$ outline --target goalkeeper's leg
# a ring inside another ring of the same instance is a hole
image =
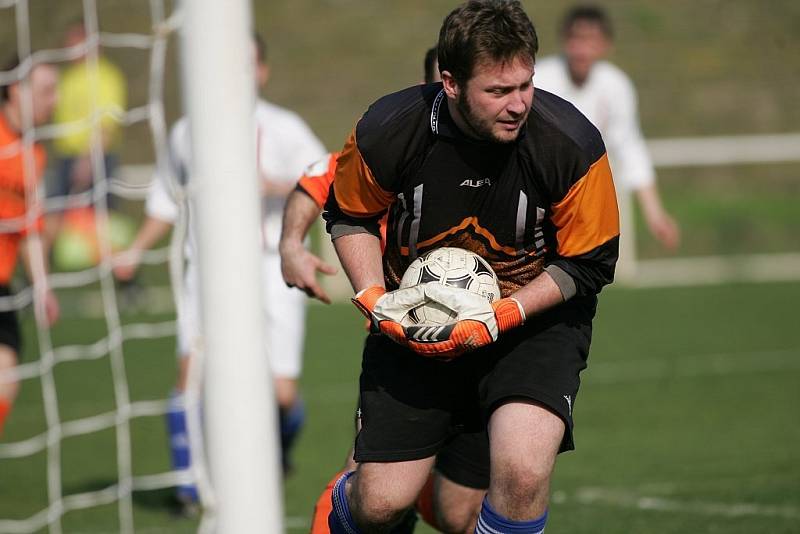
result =
[[[437,530],[445,532],[474,532],[484,496],[489,485],[489,464],[488,439],[484,430],[455,435],[439,452],[433,472],[418,497],[416,508],[422,518]]]
[[[354,518],[357,514],[359,523],[369,524],[368,531],[375,527],[384,528],[390,526],[389,534],[412,534],[418,517],[413,507],[415,494],[407,492],[416,483],[423,484],[425,479],[418,475],[424,475],[425,464],[431,459],[423,459],[409,462],[360,464],[356,472],[352,471],[341,475],[335,482],[331,491],[331,511],[328,517],[329,531],[320,529],[312,532],[330,532],[330,534],[350,534],[362,532]],[[406,484],[405,488],[392,487],[392,491],[386,492],[380,478],[397,481],[401,480]],[[370,481],[357,488],[358,483],[357,474]],[[355,483],[354,487],[347,491],[348,481],[352,478]],[[375,486],[383,486],[382,490]]]
[[[318,499],[315,506],[310,534],[330,534],[329,521],[329,517],[333,509],[333,492],[336,482],[346,473],[351,471],[345,470],[337,473],[328,483]],[[417,514],[419,507],[408,511],[399,524],[392,529],[391,534],[413,534],[417,519]],[[432,526],[436,527],[436,523],[431,521],[432,515],[426,516],[421,513],[419,514]]]
[[[310,534],[330,534],[329,521],[329,517],[333,509],[333,492],[336,482],[346,473],[355,471],[357,465],[353,459],[354,455],[353,449],[351,448],[346,459],[343,470],[335,474],[328,483],[316,502],[312,519],[312,525]],[[391,534],[412,534],[417,520],[417,514],[415,510],[409,510],[404,517],[400,524],[393,529]],[[361,426],[360,415],[360,411],[357,408],[355,418],[355,432],[357,433]]]

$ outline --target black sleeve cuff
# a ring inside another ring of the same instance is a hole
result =
[[[577,288],[573,277],[556,265],[549,265],[545,267],[545,271],[550,275],[560,289],[564,301],[566,301],[573,297],[577,292]]]

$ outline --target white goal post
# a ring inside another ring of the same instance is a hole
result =
[[[215,498],[210,509],[215,533],[228,534],[247,532],[283,532],[283,517],[274,390],[265,354],[265,340],[262,325],[259,213],[254,132],[255,87],[252,42],[251,6],[249,0],[189,0],[184,3],[185,15],[182,44],[184,93],[192,138],[192,168],[203,308],[206,446]]]

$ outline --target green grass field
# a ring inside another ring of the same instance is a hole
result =
[[[800,330],[797,326],[800,282],[649,290],[611,288],[602,295],[592,352],[575,412],[577,450],[562,456],[557,464],[548,534],[800,533]],[[761,3],[745,0],[715,1],[603,0],[617,24],[617,45],[611,60],[629,72],[639,91],[643,132],[650,137],[796,132],[800,114],[796,86],[800,4],[794,0]],[[289,2],[254,2],[254,24],[269,41],[272,77],[264,97],[301,113],[329,149],[340,147],[348,130],[370,102],[384,93],[415,83],[420,77],[422,53],[434,42],[442,17],[457,3],[453,0],[404,1],[296,0]],[[798,251],[800,226],[798,163],[659,170],[663,199],[685,232],[678,256]],[[310,307],[304,388],[309,420],[297,447],[295,472],[284,484],[288,532],[305,532],[317,493],[340,466],[351,443],[363,320],[349,304]],[[109,357],[58,365],[54,372],[61,420],[67,421],[109,412],[115,405]],[[112,430],[62,440],[62,493],[75,494],[106,488],[117,482],[116,438]],[[41,453],[21,459],[0,460],[0,534],[3,520],[28,518],[47,507],[47,458]],[[123,347],[130,396],[133,401],[165,399],[175,378],[174,338],[127,341]],[[64,29],[90,4],[80,0],[32,0],[20,4],[29,8],[32,46],[36,51],[59,46]],[[163,417],[145,417],[131,423],[134,475],[161,473],[169,469]],[[198,522],[173,516],[169,489],[133,494],[136,531],[146,533],[196,532]],[[103,320],[86,318],[85,291],[64,293],[64,318],[52,332],[55,346],[92,344],[107,335]],[[3,437],[4,443],[25,440],[46,431],[40,381],[27,379]],[[136,0],[100,0],[97,4],[100,27],[104,32],[151,32],[147,3]],[[123,68],[129,79],[130,107],[145,105],[150,84],[146,51],[110,47],[104,51]],[[62,520],[64,533],[97,534],[119,531],[116,504],[67,513]],[[538,27],[543,55],[557,51],[556,27],[561,11],[573,2],[524,2]],[[122,164],[153,162],[151,132],[144,121],[126,127]],[[165,107],[170,124],[182,113],[176,43],[173,38],[165,75]],[[17,46],[16,8],[0,8],[0,50]],[[637,234],[640,258],[664,257],[638,221]],[[39,358],[28,310],[23,315],[26,334],[25,362]],[[171,320],[171,315],[124,314],[123,323]],[[143,284],[166,284],[162,268],[145,269]],[[139,216],[142,206],[130,204],[130,213]],[[433,532],[421,524],[417,532]]]
[[[563,455],[557,465],[548,533],[797,533],[800,529],[800,429],[795,412],[800,402],[800,335],[797,324],[800,283],[651,290],[608,289],[602,296],[590,362],[576,408],[576,451]],[[361,340],[359,315],[348,304],[310,307],[304,388],[309,419],[296,451],[296,471],[285,483],[288,532],[304,532],[317,493],[341,465],[350,443]],[[114,407],[109,358],[59,365],[55,372],[60,414],[63,421],[102,413]],[[62,487],[65,495],[100,489],[116,482],[115,438],[112,430],[62,441]],[[46,471],[44,453],[23,459],[0,461],[0,519],[20,519],[33,515],[46,505]],[[126,342],[123,349],[132,400],[164,398],[174,378],[173,339]],[[135,475],[158,473],[169,469],[163,419],[146,417],[131,424]],[[171,515],[167,489],[133,495],[137,532],[194,532],[197,523]],[[39,380],[28,380],[8,425],[5,441],[21,440],[42,432],[45,427]],[[115,532],[119,528],[115,504],[64,515],[64,532],[83,533]],[[67,317],[52,333],[55,344],[91,343],[106,334],[102,321],[74,318]],[[170,317],[123,316],[124,322],[163,320]],[[34,343],[29,343],[26,359],[36,358]],[[433,532],[422,525],[417,532]]]

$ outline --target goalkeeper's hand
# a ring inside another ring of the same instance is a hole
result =
[[[406,327],[404,333],[408,347],[420,354],[438,358],[450,359],[497,341],[498,335],[525,323],[525,314],[521,304],[511,296],[491,303],[483,296],[464,289],[434,284],[425,284],[425,299],[435,301],[457,312],[457,321],[444,325],[419,325]]]
[[[412,287],[399,289],[391,292],[386,292],[385,288],[378,286],[373,286],[358,292],[352,300],[358,309],[363,313],[376,329],[400,345],[408,346],[408,342],[404,328],[401,324],[402,320],[410,310],[422,305],[426,300],[424,286],[418,285]]]

